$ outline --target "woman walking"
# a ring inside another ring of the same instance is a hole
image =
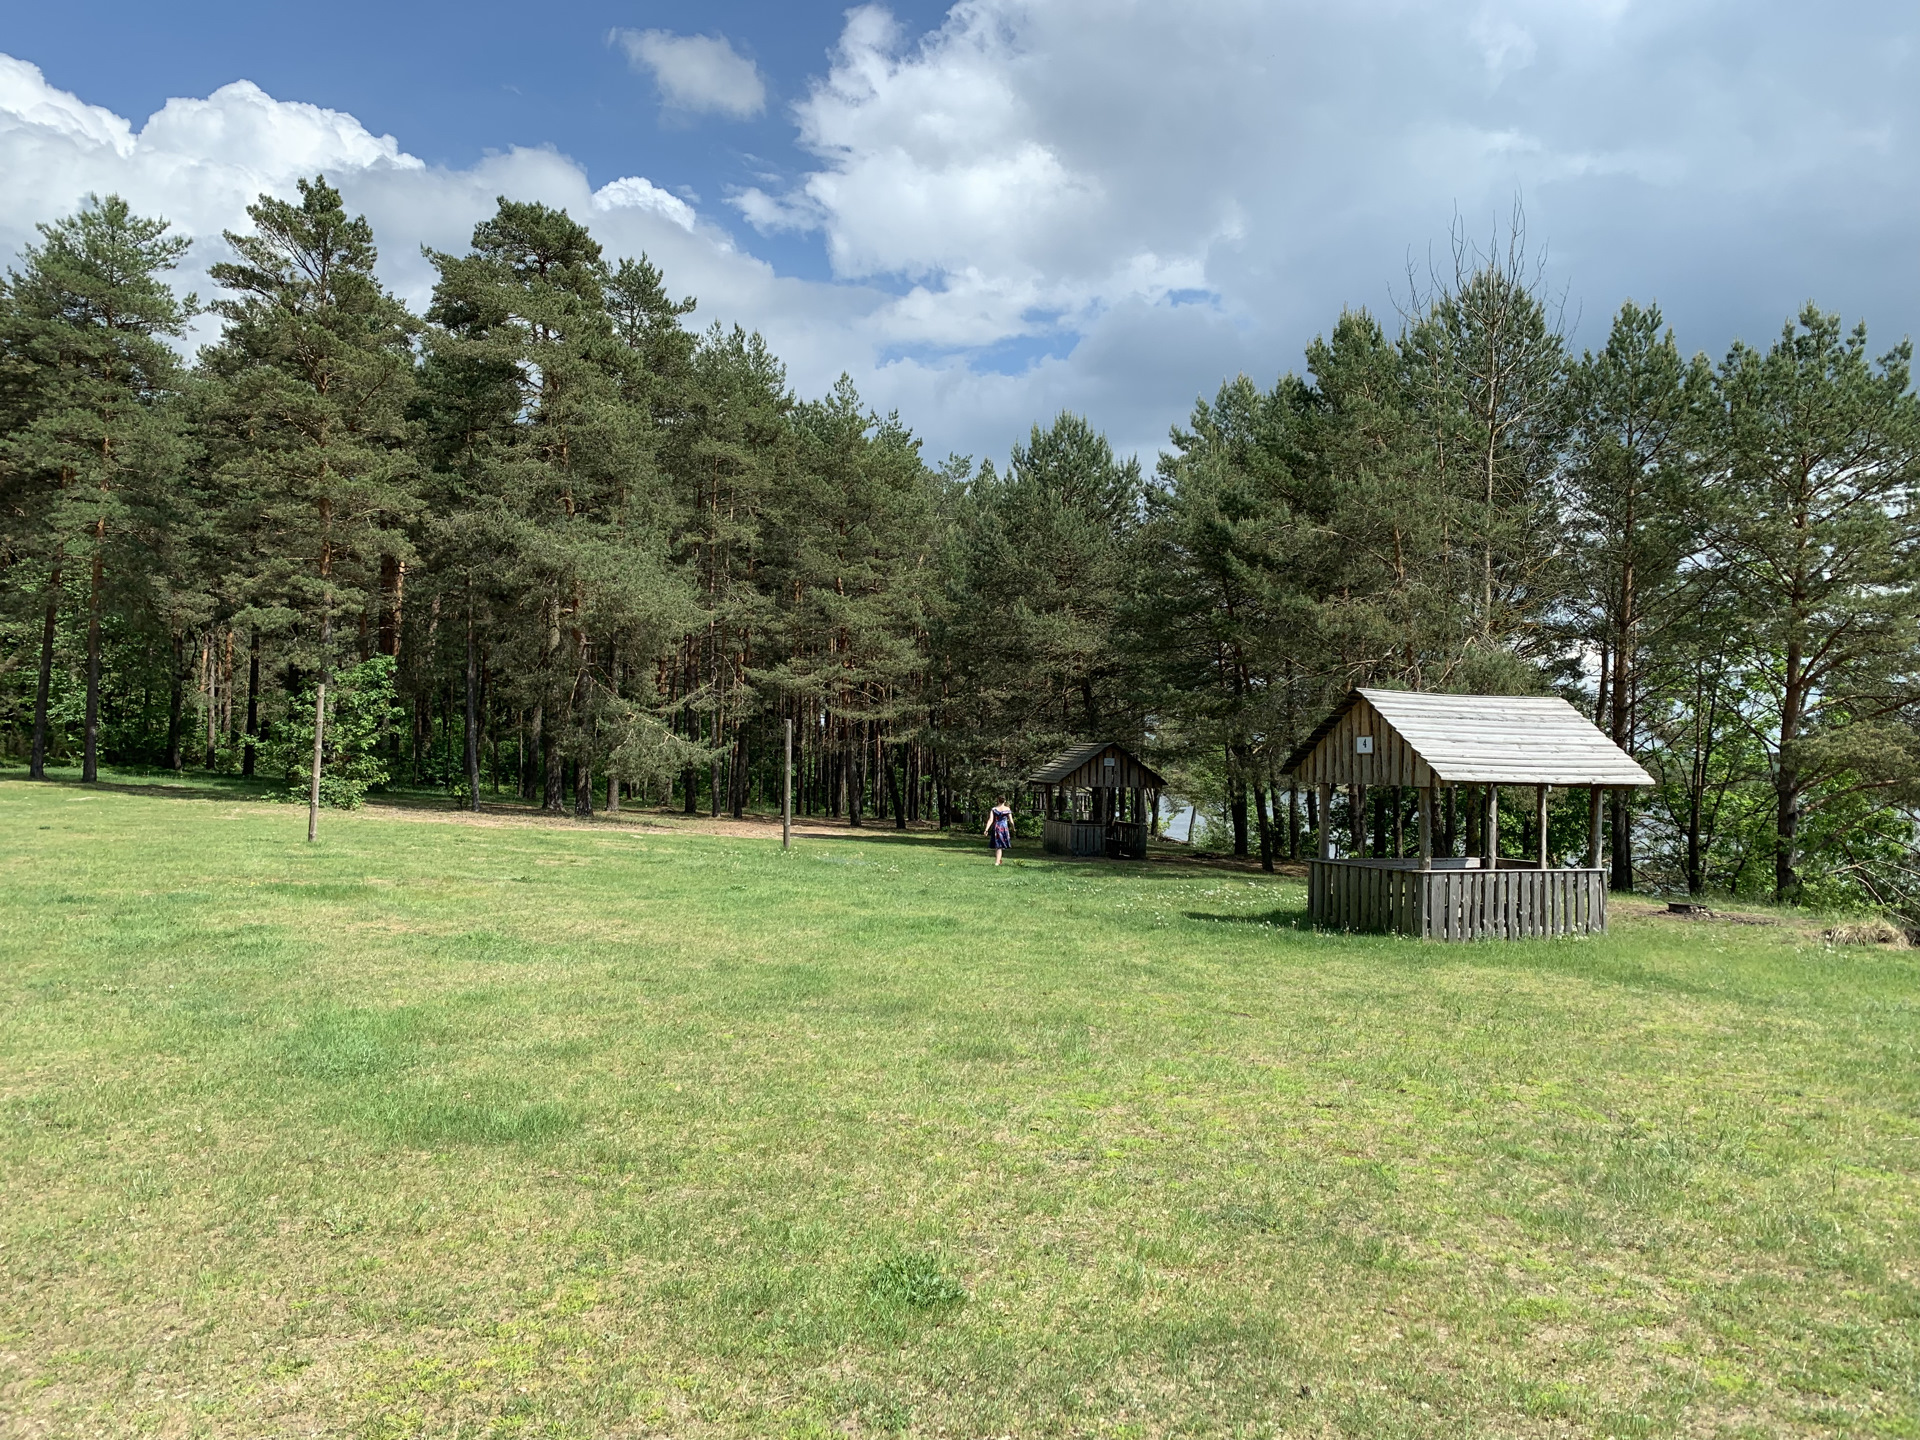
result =
[[[991,811],[984,834],[995,854],[995,865],[1000,866],[1004,853],[1011,847],[1011,832],[1012,812],[1004,797],[998,800]]]

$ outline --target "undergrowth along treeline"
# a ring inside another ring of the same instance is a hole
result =
[[[1875,358],[1865,336],[1810,304],[1770,347],[1686,358],[1654,305],[1623,304],[1600,351],[1572,355],[1518,232],[1484,252],[1456,236],[1453,268],[1405,306],[1397,330],[1350,310],[1270,389],[1240,377],[1197,406],[1149,476],[1071,414],[1035,430],[1006,464],[929,463],[899,417],[872,415],[848,382],[803,401],[757,334],[698,330],[647,259],[615,261],[565,212],[503,199],[463,255],[437,254],[433,303],[418,317],[378,282],[371,229],[318,177],[291,200],[263,195],[213,275],[222,335],[188,366],[174,348],[196,311],[166,281],[186,242],[111,196],[45,227],[0,292],[0,742],[39,774],[50,760],[236,770],[306,795],[322,716],[324,800],[346,804],[389,780],[586,812],[632,799],[735,814],[775,796],[783,722],[795,722],[800,810],[892,824],[954,821],[1062,744],[1099,735],[1143,746],[1249,855],[1297,854],[1305,815],[1277,774],[1288,749],[1350,684],[1565,692],[1660,779],[1650,796],[1616,796],[1609,836],[1614,883],[1920,908],[1912,851],[1920,786],[1920,521],[1912,501],[1920,426],[1905,343]],[[1337,802],[1371,807],[1382,835],[1401,796],[1381,791]]]

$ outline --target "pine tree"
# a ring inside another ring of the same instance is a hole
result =
[[[1172,453],[1163,454],[1134,565],[1138,584],[1126,618],[1132,653],[1155,722],[1155,743],[1198,797],[1218,784],[1237,856],[1250,852],[1249,804],[1263,863],[1270,868],[1276,855],[1271,809],[1276,771],[1301,723],[1318,710],[1311,689],[1301,682],[1320,662],[1313,600],[1327,559],[1319,552],[1325,499],[1300,451],[1313,399],[1296,377],[1287,376],[1265,393],[1244,376],[1222,387],[1213,402],[1196,404],[1186,431],[1174,431]]]
[[[1680,602],[1688,590],[1682,564],[1699,546],[1700,522],[1692,461],[1698,426],[1695,411],[1711,380],[1704,358],[1685,364],[1657,306],[1641,307],[1628,301],[1616,315],[1604,350],[1585,354],[1573,372],[1574,434],[1565,492],[1574,545],[1571,572],[1577,636],[1599,659],[1595,720],[1623,750],[1637,754],[1643,729],[1647,651],[1666,628],[1686,618]],[[1611,888],[1629,892],[1634,886],[1632,796],[1617,787],[1610,796]],[[1695,690],[1709,684],[1710,670],[1692,666],[1689,681]]]
[[[1423,452],[1434,491],[1447,497],[1449,511],[1440,556],[1454,592],[1470,611],[1471,642],[1458,683],[1473,689],[1498,689],[1528,684],[1529,662],[1546,657],[1558,639],[1548,626],[1562,580],[1554,488],[1570,416],[1565,349],[1525,253],[1524,235],[1517,215],[1506,244],[1480,252],[1456,231],[1453,274],[1415,318],[1402,340],[1415,410],[1425,431]]]
[[[1862,794],[1886,801],[1913,797],[1920,774],[1920,740],[1902,719],[1920,699],[1914,681],[1920,646],[1920,511],[1914,506],[1914,484],[1920,477],[1920,406],[1910,388],[1911,346],[1904,342],[1872,362],[1863,325],[1844,335],[1839,319],[1810,304],[1766,352],[1735,344],[1715,377],[1721,409],[1713,448],[1711,555],[1739,602],[1768,705],[1757,719],[1770,751],[1775,802],[1774,894],[1782,902],[1800,898],[1801,827],[1809,812]]]
[[[221,341],[203,355],[210,384],[202,419],[237,571],[226,582],[250,628],[282,637],[288,659],[314,677],[314,743],[309,776],[309,839],[316,839],[326,745],[327,687],[335,662],[340,617],[366,617],[379,589],[383,559],[404,559],[412,552],[405,526],[416,510],[414,436],[406,412],[413,388],[415,321],[373,275],[377,254],[368,222],[347,215],[338,191],[318,177],[300,183],[298,204],[265,195],[247,210],[255,230],[225,235],[239,259],[212,266],[211,275],[228,293],[213,308],[226,319]]]
[[[478,634],[482,601],[505,620],[492,636],[518,673],[517,700],[530,715],[543,809],[562,810],[568,765],[572,765],[574,809],[591,814],[593,767],[618,746],[610,733],[610,715],[630,719],[634,688],[615,696],[615,673],[641,674],[686,624],[687,599],[669,565],[666,547],[673,507],[653,460],[646,344],[664,322],[643,271],[627,270],[617,286],[592,235],[563,211],[501,198],[495,215],[476,227],[468,255],[432,254],[440,276],[429,318],[434,322],[425,406],[439,477],[467,518],[436,529],[444,585],[453,579],[468,620],[466,759],[471,803],[478,804]]]
[[[64,577],[76,560],[88,569],[82,780],[97,779],[103,621],[114,590],[137,589],[146,572],[134,545],[133,516],[141,506],[155,504],[184,461],[176,408],[171,403],[181,370],[165,339],[182,333],[194,303],[178,299],[163,278],[189,245],[162,220],[137,217],[119,196],[93,197],[77,215],[39,228],[43,243],[23,251],[24,271],[11,275],[3,346],[13,377],[13,422],[0,447],[38,541],[33,547],[43,570],[39,673],[34,708],[30,774],[44,779],[54,645]]]
[[[1117,459],[1108,441],[1079,416],[1063,412],[1047,427],[1033,426],[1027,444],[1014,447],[1004,475],[988,463],[969,486],[961,515],[963,537],[942,645],[953,659],[952,681],[961,704],[949,721],[950,734],[965,727],[976,753],[994,758],[982,782],[1001,788],[1033,762],[1073,740],[1118,737],[1137,742],[1139,720],[1116,626],[1133,584],[1132,541],[1141,521],[1145,490],[1138,461]]]

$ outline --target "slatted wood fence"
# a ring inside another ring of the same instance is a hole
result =
[[[1073,856],[1133,859],[1145,859],[1148,826],[1127,822],[1102,823],[1094,821],[1046,819],[1043,826],[1043,850],[1047,853]]]
[[[1309,862],[1309,913],[1315,926],[1356,931],[1384,931],[1440,940],[1543,937],[1606,932],[1606,884],[1603,870],[1579,868],[1420,869],[1408,861],[1314,860]]]

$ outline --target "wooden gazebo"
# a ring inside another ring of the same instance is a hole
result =
[[[1144,859],[1153,820],[1157,816],[1162,777],[1121,746],[1110,742],[1094,742],[1071,748],[1035,771],[1025,783],[1038,792],[1043,821],[1043,847],[1049,854]]]
[[[1313,923],[1341,929],[1382,930],[1435,939],[1512,938],[1600,932],[1606,930],[1606,877],[1600,866],[1602,794],[1608,788],[1652,785],[1648,773],[1568,703],[1555,697],[1475,696],[1355,689],[1290,756],[1285,769],[1296,786],[1317,790],[1317,857],[1309,863],[1309,912]],[[1555,787],[1585,787],[1589,796],[1585,865],[1556,865],[1548,840],[1548,794]],[[1531,787],[1534,793],[1533,853],[1523,857],[1500,856],[1498,808],[1501,787]],[[1406,855],[1406,837],[1396,821],[1390,835],[1376,834],[1369,858],[1365,823],[1367,791],[1395,786],[1395,816],[1403,814],[1406,791],[1415,796],[1417,853]],[[1469,824],[1462,855],[1436,854],[1436,807],[1443,797],[1451,807],[1461,789],[1467,791]],[[1348,792],[1354,857],[1339,857],[1330,812],[1335,786]]]

